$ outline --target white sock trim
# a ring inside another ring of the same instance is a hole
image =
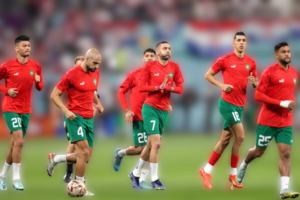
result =
[[[213,166],[210,164],[208,162],[204,168],[205,173],[206,173],[210,174],[214,166]]]
[[[284,189],[288,189],[289,187],[289,177],[287,176],[282,176],[281,179],[281,193]]]
[[[158,180],[158,163],[150,163],[151,173],[151,180],[152,182]]]
[[[127,149],[123,149],[119,151],[118,154],[120,157],[123,157],[127,155],[126,152]]]
[[[13,168],[13,180],[20,180],[20,163],[14,163],[12,164]]]
[[[68,156],[64,155],[56,155],[54,158],[54,162],[57,163],[66,162],[66,157]]]
[[[11,165],[5,162],[4,167],[3,165],[3,169],[0,175],[1,177],[6,178],[8,172],[11,166]]]
[[[148,161],[145,161],[140,158],[138,164],[134,170],[133,171],[133,175],[137,177],[140,177],[141,176],[141,172],[144,166],[147,162]]]
[[[232,168],[231,166],[230,175],[232,175],[232,176],[237,174],[237,168]]]
[[[86,177],[80,177],[76,175],[76,180],[82,181],[84,184],[84,178]]]

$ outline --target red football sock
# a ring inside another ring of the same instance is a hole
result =
[[[214,166],[217,161],[218,161],[221,156],[222,155],[215,152],[214,151],[208,162],[210,165]]]
[[[233,168],[237,168],[239,159],[239,156],[233,155],[231,155],[231,167]]]

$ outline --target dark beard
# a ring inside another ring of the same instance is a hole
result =
[[[280,59],[282,60],[278,60],[284,65],[286,65],[290,63],[291,62],[291,58],[289,61],[285,61],[285,59]]]
[[[96,71],[96,68],[93,69],[89,67],[90,66],[86,64],[86,65],[88,72],[92,72],[92,73]]]
[[[169,60],[170,58],[170,56],[161,56],[159,57],[163,60]]]

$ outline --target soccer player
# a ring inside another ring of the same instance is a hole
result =
[[[66,173],[63,178],[63,181],[67,183],[69,183],[71,181],[71,177],[73,172],[73,163],[67,163],[67,166]],[[69,144],[67,148],[67,154],[75,153],[76,151],[75,145],[70,142],[70,139],[68,130],[66,124],[65,120],[64,122],[64,126],[68,141],[69,141]],[[85,58],[83,57],[85,56],[77,56],[74,61],[74,67],[79,66],[81,65]],[[96,99],[96,103],[97,103],[97,99],[100,99],[100,97],[96,89],[94,95],[95,95],[94,99]],[[95,116],[97,112],[97,109],[94,105],[93,107],[93,111],[94,109],[93,116]]]
[[[277,59],[277,63],[271,66],[264,71],[255,94],[255,99],[264,103],[259,115],[258,120],[256,140],[256,146],[249,150],[237,173],[237,180],[239,184],[242,183],[247,168],[250,162],[256,158],[262,156],[271,140],[275,138],[279,151],[280,158],[279,169],[281,176],[281,185],[280,198],[284,199],[287,198],[295,198],[300,195],[298,192],[294,192],[289,189],[290,161],[290,153],[293,140],[292,135],[292,110],[294,110],[296,106],[293,95],[294,90],[297,80],[298,72],[288,64],[291,62],[291,54],[289,46],[285,41],[275,46],[275,56]]]
[[[98,99],[95,99],[94,92],[97,88],[99,76],[99,71],[97,70],[102,59],[100,53],[95,49],[89,49],[85,55],[85,59],[81,65],[74,68],[67,72],[63,78],[55,88],[51,95],[52,100],[64,113],[66,125],[68,129],[71,143],[75,144],[75,146],[77,153],[62,155],[57,155],[51,152],[48,157],[49,163],[47,170],[49,176],[52,176],[56,165],[63,162],[76,163],[76,175],[75,179],[84,182],[84,177],[86,166],[91,156],[92,152],[94,138],[93,129],[93,101],[98,101],[96,106],[99,112],[99,113],[103,112],[103,108]],[[67,90],[68,105],[66,108],[60,99],[60,95]]]
[[[133,135],[134,145],[126,149],[122,149],[118,148],[115,152],[114,167],[115,171],[119,171],[120,164],[124,156],[129,155],[140,155],[144,148],[147,143],[147,136],[144,130],[144,127],[142,115],[142,110],[143,104],[147,97],[148,93],[144,92],[140,92],[138,88],[139,80],[140,75],[142,68],[139,68],[129,74],[125,81],[120,85],[120,90],[118,94],[119,100],[125,112],[125,120],[127,124],[133,124]],[[147,186],[145,180],[149,172],[150,167],[150,163],[148,161],[142,170],[142,173],[140,179],[140,189],[152,189],[151,187]],[[145,64],[152,61],[156,60],[156,53],[154,49],[149,48],[144,51],[144,54],[142,59]],[[132,111],[128,106],[126,100],[125,95],[130,89],[130,100]]]
[[[0,85],[0,90],[5,93],[5,95],[2,103],[3,109],[3,114],[12,136],[10,147],[3,169],[0,175],[0,190],[7,190],[6,181],[6,176],[12,164],[13,170],[13,187],[17,190],[25,190],[20,180],[20,173],[21,153],[24,141],[23,142],[28,127],[31,110],[31,96],[32,86],[34,82],[37,90],[41,91],[43,87],[41,68],[38,63],[28,58],[31,52],[30,37],[23,35],[15,38],[15,50],[18,57],[5,63],[0,66],[0,79],[5,79],[6,87]]]
[[[142,116],[144,123],[144,128],[148,137],[147,145],[142,152],[137,166],[129,175],[129,176],[133,182],[133,187],[136,189],[140,189],[139,183],[139,179],[141,175],[141,172],[144,166],[148,161],[150,162],[152,186],[158,190],[164,190],[165,188],[158,178],[158,152],[161,144],[160,139],[167,121],[169,105],[169,101],[171,93],[182,93],[182,84],[184,81],[178,64],[170,61],[169,60],[171,56],[171,48],[168,42],[162,41],[156,45],[156,53],[158,57],[157,61],[148,62],[142,69],[139,81],[139,91],[149,93],[144,103],[142,110]],[[176,87],[172,87],[175,81]]]
[[[228,55],[219,58],[213,66],[208,71],[204,77],[211,83],[223,89],[222,96],[219,101],[219,110],[224,120],[223,129],[220,140],[214,148],[213,153],[205,167],[200,170],[199,173],[203,178],[205,187],[211,188],[210,179],[211,178],[210,174],[214,166],[229,143],[232,136],[234,136],[234,143],[232,148],[231,163],[231,169],[229,179],[233,186],[234,187],[242,188],[242,184],[237,184],[236,179],[237,168],[239,157],[239,153],[241,144],[244,139],[244,130],[241,121],[243,110],[246,100],[246,90],[248,79],[254,88],[258,86],[258,81],[255,61],[251,58],[245,55],[245,49],[247,45],[246,37],[243,32],[238,32],[234,35],[233,42],[234,52]],[[224,83],[219,82],[214,76],[221,71],[222,72]]]

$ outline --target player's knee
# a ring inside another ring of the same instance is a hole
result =
[[[281,159],[288,160],[290,159],[290,152],[289,151],[285,151],[281,153]]]
[[[161,143],[160,142],[156,142],[152,144],[152,148],[155,149],[159,149],[161,145]]]
[[[19,140],[14,142],[14,147],[17,148],[21,149],[22,148],[24,144],[23,140]]]
[[[89,149],[84,149],[83,152],[83,156],[87,164],[89,162],[90,158],[90,154]]]
[[[242,143],[244,140],[245,136],[243,135],[239,135],[235,137],[237,138],[235,139],[238,143]]]

